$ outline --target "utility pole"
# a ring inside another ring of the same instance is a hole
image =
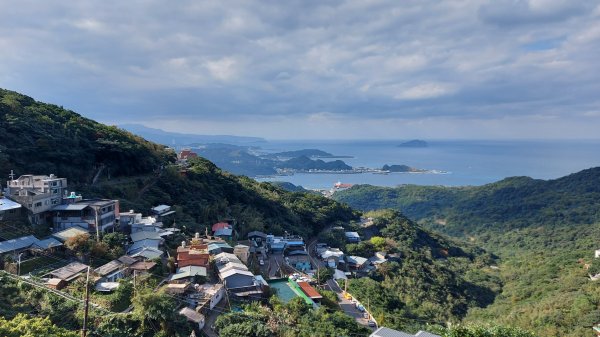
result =
[[[82,337],[86,337],[87,335],[87,322],[88,318],[89,298],[89,280],[90,268],[88,265],[87,269],[87,273],[85,287],[85,292],[84,313],[83,324],[82,333]]]
[[[133,279],[133,297],[135,297],[136,285],[136,274],[137,270],[134,270]]]
[[[21,262],[21,257],[23,254],[24,253],[20,253],[18,256],[18,265],[17,276],[21,277],[20,276]]]

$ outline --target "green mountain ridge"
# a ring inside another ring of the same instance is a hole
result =
[[[600,221],[600,168],[593,168],[552,180],[539,180],[526,177],[510,177],[494,183],[473,187],[450,187],[406,185],[394,188],[365,185],[356,185],[347,190],[338,192],[334,195],[334,199],[348,204],[352,207],[363,210],[370,210],[384,208],[393,208],[401,211],[409,217],[427,224],[432,228],[451,235],[461,236],[490,230],[501,231],[526,227],[532,224],[557,225],[566,224],[590,224]]]
[[[44,173],[52,173],[69,178],[71,182],[90,182],[99,168],[105,167],[104,171],[114,177],[150,173],[164,164],[175,160],[175,153],[166,150],[164,146],[152,143],[119,128],[101,124],[58,106],[39,102],[27,96],[11,91],[0,89],[0,172],[6,176],[13,169],[17,175],[33,172]]]
[[[600,234],[600,168],[593,168],[552,180],[539,180],[526,177],[511,177],[492,184],[474,187],[406,186],[387,188],[362,185],[334,194],[335,199],[363,209],[375,209],[386,207],[400,210],[427,228],[469,240],[501,258],[496,267],[503,287],[493,303],[483,308],[471,308],[464,322],[509,325],[530,330],[543,337],[559,336],[578,337],[593,334],[591,327],[600,320],[600,287],[589,279],[586,266],[591,264],[591,269],[600,270],[598,259],[594,259],[594,251],[599,248],[597,239]]]

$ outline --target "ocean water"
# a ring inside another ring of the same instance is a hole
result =
[[[386,175],[369,173],[353,174],[307,173],[256,179],[260,181],[285,181],[311,189],[329,189],[337,182],[356,184],[368,184],[382,186],[394,186],[406,184],[456,186],[481,185],[497,181],[510,176],[527,176],[539,179],[554,179],[592,167],[600,166],[600,140],[522,141],[509,141],[473,140],[465,141],[451,140],[428,141],[428,148],[411,148],[397,147],[404,141],[316,141],[270,141],[260,146],[267,152],[274,152],[312,148],[320,149],[336,155],[350,156],[354,158],[340,158],[353,167],[381,168],[385,164],[402,164],[422,169],[447,171],[447,174],[419,173],[391,173]],[[327,161],[334,159],[323,159]]]

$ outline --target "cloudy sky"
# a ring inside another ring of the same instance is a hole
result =
[[[22,92],[39,100],[54,103],[109,124],[138,123],[167,130],[192,133],[250,135],[271,138],[600,138],[600,0],[440,0],[262,1],[14,1],[0,0],[0,87]]]

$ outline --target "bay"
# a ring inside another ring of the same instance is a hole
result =
[[[320,149],[336,155],[353,157],[340,159],[354,167],[380,168],[385,164],[401,164],[423,169],[445,171],[447,174],[419,173],[391,173],[386,175],[369,173],[353,174],[323,173],[298,173],[291,176],[280,176],[257,178],[258,181],[285,181],[311,189],[329,189],[337,182],[356,184],[368,184],[382,186],[394,186],[406,184],[456,186],[481,185],[497,181],[510,176],[527,176],[539,179],[554,179],[592,167],[600,166],[600,140],[497,140],[437,140],[427,141],[429,146],[425,148],[414,148],[398,147],[404,140],[367,141],[329,140],[324,141],[308,140],[306,141],[270,141],[260,146],[267,152],[274,152],[314,148]],[[334,159],[323,159],[327,161]]]

